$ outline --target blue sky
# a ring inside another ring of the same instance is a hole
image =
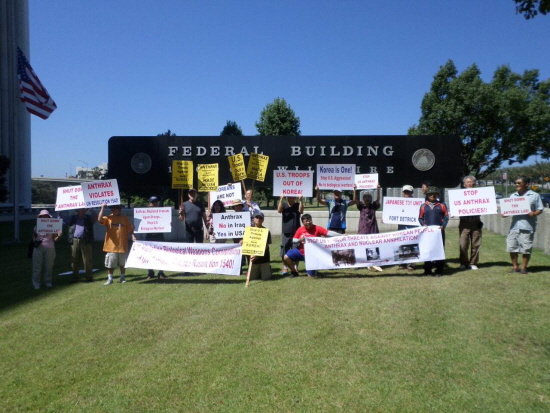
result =
[[[302,135],[405,135],[409,127],[418,122],[422,97],[428,91],[435,72],[450,58],[461,72],[475,62],[488,82],[498,65],[507,64],[516,72],[539,68],[541,80],[550,78],[550,16],[540,16],[528,21],[516,13],[513,0],[400,0],[379,2],[363,0],[243,0],[239,1],[219,0],[102,0],[91,2],[56,0],[42,1],[30,0],[30,62],[59,107],[47,121],[32,116],[32,175],[57,177],[74,174],[76,166],[94,166],[107,161],[107,142],[110,137],[127,135],[152,136],[170,129],[180,135],[219,135],[227,120],[235,120],[247,136],[256,134],[255,124],[262,109],[276,97],[285,98],[300,119]]]

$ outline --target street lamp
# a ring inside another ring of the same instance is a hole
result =
[[[87,178],[89,170],[88,163],[82,160],[78,160],[78,161],[83,163],[87,165],[86,166],[85,177]]]

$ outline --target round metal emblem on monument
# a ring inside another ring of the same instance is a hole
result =
[[[435,155],[430,150],[426,149],[419,149],[413,154],[412,158],[412,162],[415,168],[421,171],[426,171],[430,169],[434,166],[435,162]]]
[[[149,155],[145,153],[137,153],[132,157],[131,162],[131,167],[134,172],[142,174],[147,172],[151,169],[152,161]]]

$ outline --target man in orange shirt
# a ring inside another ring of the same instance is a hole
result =
[[[113,283],[113,274],[116,267],[120,267],[120,282],[125,284],[125,265],[128,254],[128,237],[134,232],[134,227],[129,218],[121,213],[121,205],[112,205],[110,208],[112,213],[107,216],[103,215],[106,204],[102,204],[98,217],[99,224],[107,227],[105,237],[103,250],[106,254],[105,265],[108,270],[108,281],[103,285],[109,285]]]

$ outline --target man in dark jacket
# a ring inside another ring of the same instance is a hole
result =
[[[420,208],[419,217],[419,221],[422,226],[440,226],[444,248],[445,242],[445,234],[444,230],[448,222],[449,217],[447,208],[445,204],[439,200],[439,191],[436,187],[432,186],[426,190],[426,201]],[[445,264],[445,260],[438,260],[434,262],[436,268],[435,273],[436,276],[442,276]],[[431,275],[434,263],[433,261],[424,262],[424,275]]]

